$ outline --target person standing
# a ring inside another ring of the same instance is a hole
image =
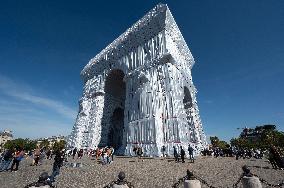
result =
[[[174,150],[174,154],[175,162],[179,162],[179,158],[178,153],[175,146],[173,146]]]
[[[14,153],[14,157],[13,162],[11,167],[11,171],[17,171],[19,166],[20,161],[24,158],[24,151],[20,148]],[[16,167],[14,170],[14,166],[16,165]]]
[[[36,165],[37,166],[39,162],[41,153],[39,148],[37,148],[36,150],[35,148],[34,155],[34,165]]]
[[[58,151],[55,151],[54,163],[53,164],[53,169],[52,173],[50,177],[51,181],[53,182],[55,181],[55,177],[59,175],[60,171],[60,169],[63,165],[64,159],[64,151],[56,150]]]
[[[142,147],[138,146],[137,149],[138,163],[142,157],[143,153]],[[143,163],[143,158],[142,161]]]
[[[77,152],[77,148],[74,148],[72,155],[73,159],[75,158]]]
[[[237,160],[242,156],[242,152],[240,148],[237,148],[236,153],[236,160]]]
[[[47,159],[51,159],[51,150],[49,149],[47,149],[46,153]]]
[[[39,163],[40,166],[42,164],[44,159],[45,159],[46,155],[46,150],[47,149],[44,148],[40,149]]]
[[[80,149],[78,153],[78,159],[81,159],[83,156],[84,150],[82,149]]]
[[[165,154],[166,148],[163,144],[162,149],[162,154],[164,158],[165,156]]]
[[[107,163],[110,164],[111,162],[111,151],[110,147],[107,147],[106,150],[107,158],[106,156],[107,160]]]
[[[98,158],[99,160],[102,152],[100,148],[98,147],[97,146],[96,153],[96,161],[98,161]]]
[[[9,168],[10,165],[13,158],[13,151],[11,149],[7,149],[9,150],[6,150],[3,156],[3,159],[0,166],[0,172],[5,171]]]
[[[183,163],[185,163],[184,158],[185,160],[185,152],[182,147],[181,145],[180,147],[180,154],[182,162]]]
[[[112,147],[110,147],[111,153],[111,159],[113,162],[114,156],[113,158],[114,154],[114,148]]]
[[[101,159],[102,165],[106,165],[107,163],[107,153],[106,148],[103,148],[101,156]]]
[[[188,149],[189,157],[190,161],[194,163],[194,159],[193,152],[194,149],[189,145],[191,144],[188,145]]]
[[[137,152],[138,148],[137,146],[134,146],[133,151],[135,155],[136,156],[137,156]]]

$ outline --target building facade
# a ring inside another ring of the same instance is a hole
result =
[[[45,140],[49,142],[49,148],[52,148],[54,144],[54,143],[62,141],[66,141],[66,137],[61,135],[57,136],[53,136],[44,138],[40,138],[35,140],[37,143],[38,148],[41,144],[41,143],[45,141]]]
[[[0,149],[2,149],[6,142],[13,139],[12,131],[6,130],[2,131],[4,132],[0,132]]]
[[[172,156],[173,146],[181,146],[186,147],[189,143],[199,151],[207,145],[200,117],[196,97],[197,91],[192,81],[191,70],[194,64],[194,59],[167,5],[159,4],[151,10],[124,33],[115,40],[91,60],[84,68],[80,74],[84,82],[83,94],[79,102],[79,112],[68,142],[70,147],[85,148],[91,148],[107,146],[113,146],[118,154],[131,155],[134,146],[141,146],[145,155],[152,156],[160,156],[162,146],[166,146],[166,153]]]

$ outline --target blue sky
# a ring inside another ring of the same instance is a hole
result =
[[[65,135],[69,134],[75,121],[78,105],[78,101],[82,92],[82,82],[80,78],[80,72],[87,62],[159,2],[157,1],[35,1],[12,1],[0,2],[0,130],[11,129],[16,137],[26,137],[35,138],[61,134]],[[167,3],[195,59],[196,63],[192,70],[193,80],[198,90],[197,98],[205,131],[208,136],[216,135],[223,139],[228,140],[239,133],[238,127],[253,126],[270,123],[277,125],[279,129],[284,130],[284,31],[284,1],[278,0],[238,0],[222,0],[214,1],[208,0],[196,1],[192,0],[176,1],[161,1]]]

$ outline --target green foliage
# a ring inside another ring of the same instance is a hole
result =
[[[40,148],[49,148],[50,143],[49,142],[47,139],[45,139],[40,143],[39,147],[40,145]]]
[[[226,149],[227,148],[231,146],[229,145],[228,144],[228,143],[224,141],[219,141],[218,143],[218,147],[222,149]]]
[[[20,149],[20,148],[25,150],[27,151],[32,150],[36,148],[36,141],[34,141],[27,139],[17,138],[19,139],[10,140],[5,143],[4,148],[8,149],[12,149],[17,148],[15,149]]]
[[[214,147],[218,147],[222,149],[228,148],[230,145],[228,145],[228,143],[219,139],[217,136],[213,136],[215,137],[210,137],[211,145]]]
[[[275,125],[265,125],[261,126],[257,126],[255,129],[250,129],[250,134],[247,134],[241,133],[240,137],[231,139],[231,145],[240,147],[245,148],[254,149],[259,148],[264,149],[268,148],[273,145],[275,146],[284,148],[284,133],[277,130]]]
[[[65,140],[60,140],[59,142],[55,142],[53,145],[53,149],[54,151],[61,150],[65,148],[66,142]]]
[[[220,139],[216,136],[212,137],[210,137],[211,144],[213,147],[217,147],[219,140]]]

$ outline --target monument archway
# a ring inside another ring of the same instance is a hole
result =
[[[111,145],[117,148],[116,154],[132,155],[134,146],[140,146],[145,156],[161,156],[161,147],[166,146],[168,156],[173,154],[172,148],[178,142],[180,146],[187,147],[188,143],[192,143],[192,147],[196,148],[197,153],[207,145],[199,112],[196,97],[196,90],[192,81],[191,70],[195,62],[193,57],[167,5],[159,4],[150,11],[93,58],[89,62],[80,73],[84,83],[83,94],[79,101],[80,109],[73,129],[68,142],[69,147],[88,148],[104,147]]]
[[[126,86],[124,80],[124,72],[119,69],[111,70],[105,80],[104,94],[105,96],[104,102],[103,121],[102,125],[101,140],[100,146],[113,146],[116,152],[123,144],[125,141],[124,140],[123,133],[125,129],[124,122],[124,112],[125,106],[126,90]]]

